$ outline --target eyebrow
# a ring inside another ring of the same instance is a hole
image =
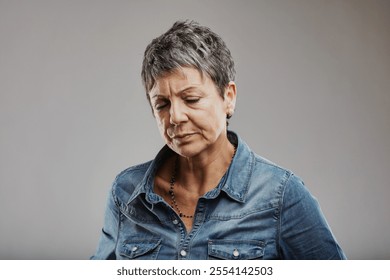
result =
[[[187,87],[186,87],[177,92],[177,94],[181,94],[187,91],[194,90],[192,89],[197,89],[197,87],[195,86],[189,86]],[[164,98],[167,96],[159,94],[156,94],[150,97],[152,99]]]
[[[183,93],[187,91],[193,90],[193,89],[197,90],[199,88],[195,86],[189,86],[179,91],[179,93]]]
[[[156,99],[164,97],[165,96],[157,94],[152,96],[151,95],[151,99]]]

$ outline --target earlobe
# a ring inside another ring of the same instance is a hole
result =
[[[229,118],[233,115],[235,107],[236,99],[236,95],[237,93],[236,88],[236,84],[232,81],[230,81],[225,91],[225,101],[227,102],[226,106],[227,104],[226,112],[227,118]]]

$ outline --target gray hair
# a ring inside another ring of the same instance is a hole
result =
[[[145,51],[142,67],[142,80],[149,102],[150,98],[148,94],[155,84],[155,80],[166,74],[182,67],[193,67],[199,70],[202,74],[207,73],[214,83],[219,91],[221,96],[224,97],[224,90],[230,81],[234,81],[235,75],[234,62],[230,52],[223,40],[215,33],[208,28],[200,25],[196,22],[192,21],[176,21],[173,25],[167,32],[156,38],[148,45]]]

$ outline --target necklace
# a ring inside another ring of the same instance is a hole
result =
[[[178,213],[180,218],[186,218],[191,219],[195,216],[191,215],[187,215],[181,212],[181,211],[177,203],[174,191],[174,186],[176,179],[176,175],[178,167],[178,156],[175,161],[175,165],[173,171],[170,181],[170,187],[169,191],[171,202],[171,204],[172,208],[176,209]],[[233,145],[234,149],[234,152],[231,161],[231,163],[236,153],[237,146]]]
[[[175,167],[170,182],[170,187],[169,192],[171,200],[171,206],[176,209],[178,213],[181,218],[187,218],[192,219],[193,217],[193,215],[187,215],[182,213],[176,201],[174,190],[175,177],[177,168],[177,158],[176,160]]]

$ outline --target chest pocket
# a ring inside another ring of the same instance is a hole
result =
[[[122,258],[129,259],[135,259],[152,260],[156,259],[161,246],[161,239],[150,239],[146,240],[138,239],[133,239],[135,240],[130,240],[123,243],[120,249],[119,253]]]
[[[208,251],[209,259],[237,260],[242,260],[263,259],[265,243],[261,241],[251,240],[209,240],[208,245]]]

